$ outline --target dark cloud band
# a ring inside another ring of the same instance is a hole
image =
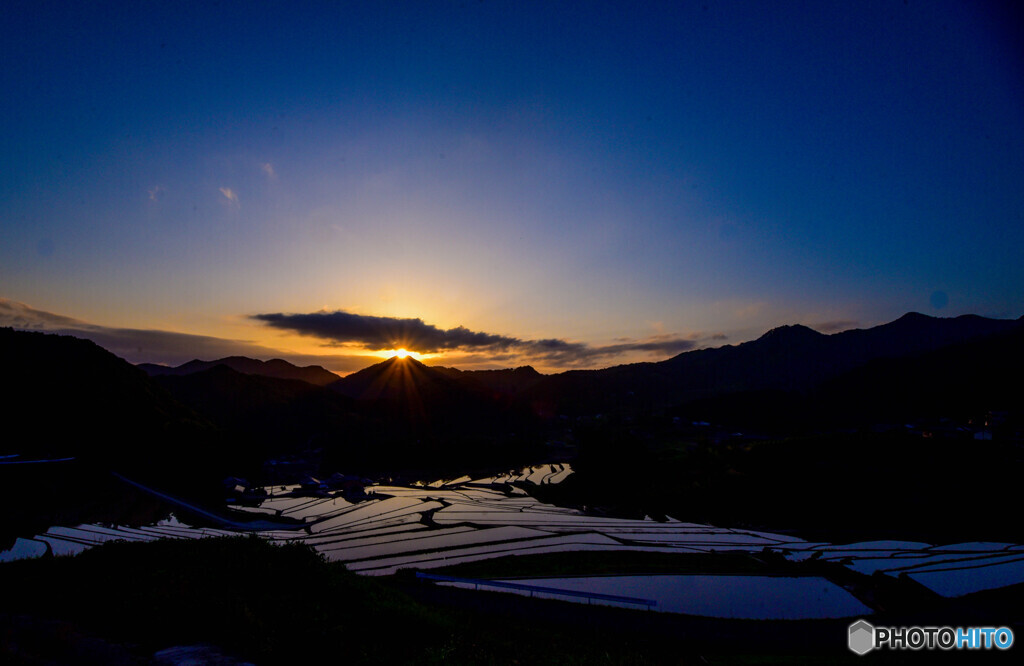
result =
[[[594,346],[557,339],[525,340],[509,336],[473,331],[463,326],[443,330],[418,318],[397,318],[355,314],[343,311],[300,314],[271,313],[252,315],[254,319],[275,328],[322,339],[334,344],[355,344],[370,350],[404,348],[423,353],[435,353],[444,351],[483,352],[494,354],[511,354],[559,365],[575,365],[601,358],[613,357],[631,352],[645,352],[653,354],[675,354],[695,348],[697,344],[694,340],[662,336],[643,341],[626,341],[606,346]]]
[[[361,315],[341,311],[304,314],[257,314],[252,318],[276,328],[326,340],[340,344],[355,343],[374,350],[404,348],[424,353],[434,353],[444,350],[467,349],[505,349],[521,342],[513,338],[474,332],[462,326],[446,330],[427,324],[418,318],[396,318]]]

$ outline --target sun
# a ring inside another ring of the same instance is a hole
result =
[[[420,360],[424,358],[424,355],[418,352],[407,349],[403,347],[404,348],[394,348],[386,350],[382,350],[374,355],[385,359],[398,359],[402,360],[410,358]]]

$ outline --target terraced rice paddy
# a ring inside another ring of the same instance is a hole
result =
[[[297,487],[273,488],[276,495],[245,511],[302,521],[295,529],[277,529],[257,532],[276,543],[297,540],[307,543],[331,561],[343,562],[348,569],[370,575],[388,575],[409,567],[424,570],[503,556],[590,550],[677,553],[706,553],[726,551],[775,552],[795,561],[813,558],[837,563],[861,574],[905,575],[942,596],[953,597],[1024,582],[1024,545],[993,543],[938,545],[917,542],[879,541],[839,545],[809,542],[783,535],[682,522],[611,518],[541,503],[524,491],[523,484],[558,483],[572,473],[568,465],[531,466],[518,472],[479,479],[462,478],[413,486],[368,486],[368,499],[352,503],[337,495],[322,497],[296,496]],[[728,617],[795,617],[795,605],[785,600],[821,597],[819,617],[866,615],[871,610],[827,580],[812,577],[783,579],[754,576],[643,576],[644,581],[561,579],[556,583],[568,586],[590,585],[595,590],[637,588],[660,591],[663,610]],[[191,527],[173,518],[138,528],[100,525],[57,526],[31,538],[18,539],[13,548],[0,554],[0,561],[53,554],[72,554],[109,540],[149,540],[161,538],[195,538],[238,533],[232,530]],[[761,609],[741,608],[727,599],[776,600]],[[710,606],[695,602],[704,598]]]

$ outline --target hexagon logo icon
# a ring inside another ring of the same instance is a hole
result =
[[[850,650],[859,655],[863,655],[874,648],[874,626],[863,620],[859,620],[849,626],[848,645]]]

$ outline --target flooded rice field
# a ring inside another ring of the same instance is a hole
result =
[[[269,520],[291,519],[295,524],[254,531],[273,542],[302,541],[329,559],[366,575],[390,575],[405,567],[427,570],[504,556],[579,551],[685,553],[745,552],[774,554],[794,562],[813,559],[836,564],[860,575],[906,576],[943,597],[954,597],[1024,582],[1024,545],[982,542],[940,545],[919,542],[881,541],[846,544],[810,542],[785,535],[668,520],[614,518],[538,502],[527,491],[531,484],[559,483],[573,473],[568,464],[545,464],[484,478],[461,478],[408,485],[369,485],[360,501],[348,501],[339,492],[321,491],[319,497],[303,496],[298,486],[274,486],[257,506],[233,508],[247,514],[262,514]],[[658,610],[721,617],[790,619],[865,616],[873,610],[834,582],[815,576],[708,575],[578,577],[536,580],[549,587],[656,599]],[[98,524],[51,527],[42,533],[17,539],[10,548],[0,553],[0,561],[55,555],[70,555],[110,540],[146,541],[164,538],[184,539],[239,534],[239,530],[192,526],[173,516],[150,525],[134,527]]]
[[[619,575],[500,579],[495,582],[517,586],[498,590],[540,598],[562,599],[581,602],[730,619],[779,619],[794,620],[840,618],[868,615],[874,612],[842,587],[822,577],[810,576],[799,577],[748,575]],[[472,588],[475,584],[462,582],[442,582],[443,585]],[[587,596],[568,595],[585,592]],[[621,602],[617,597],[631,600]]]

